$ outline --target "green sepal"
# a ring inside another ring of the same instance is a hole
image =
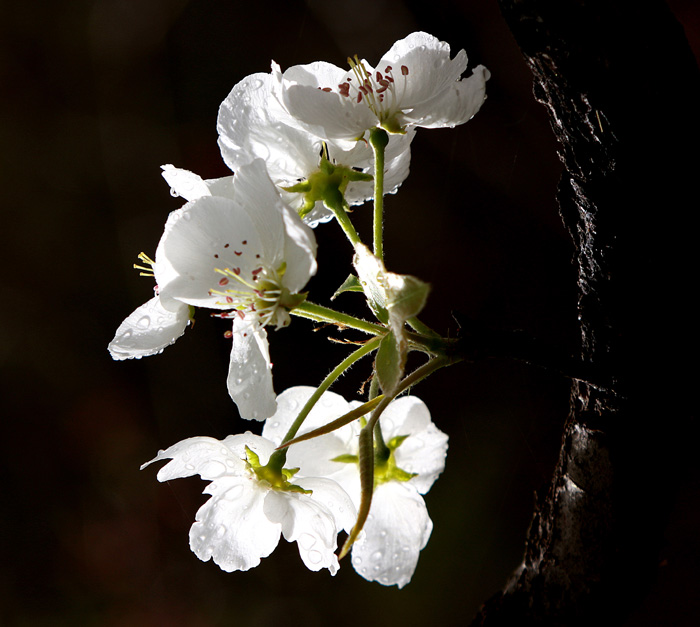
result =
[[[400,436],[396,436],[392,438],[388,443],[387,441],[387,446],[390,450],[394,450],[398,448],[410,435],[402,435]]]
[[[331,459],[330,461],[341,463],[359,463],[359,458],[357,455],[347,454],[343,454]]]
[[[410,473],[398,467],[394,466],[390,471],[385,474],[378,483],[393,481],[405,482],[409,480],[418,475],[418,473]]]
[[[403,375],[405,357],[403,360],[400,352],[399,345],[392,331],[390,331],[382,340],[376,355],[375,362],[375,371],[381,388],[385,395],[391,395],[398,385]]]
[[[282,187],[285,191],[304,195],[304,205],[299,211],[299,216],[303,217],[310,212],[318,201],[322,201],[330,208],[342,206],[345,192],[349,181],[372,181],[374,176],[343,166],[332,163],[326,156],[322,154],[318,170],[310,175],[307,179],[288,187]]]
[[[332,301],[338,296],[342,293],[350,291],[355,292],[363,292],[363,289],[357,276],[350,274],[343,283],[336,291],[333,295],[330,300]]]
[[[278,491],[291,492],[306,494],[312,494],[314,491],[305,489],[300,486],[288,482],[300,468],[276,470],[268,465],[264,466],[260,464],[259,456],[251,449],[247,445],[245,446],[247,463],[260,481],[264,481],[273,489]]]

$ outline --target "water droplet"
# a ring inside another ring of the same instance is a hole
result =
[[[192,464],[189,463],[185,465],[185,467],[186,469],[191,471],[195,469],[195,466]]]
[[[277,429],[275,428],[279,428],[280,424],[280,422],[278,421],[274,421],[276,422],[272,423],[272,428]]]
[[[304,550],[311,550],[316,543],[316,539],[311,534],[307,533],[301,533],[297,541],[300,547]]]
[[[309,561],[313,564],[317,564],[321,563],[322,559],[322,555],[319,551],[315,550],[311,550],[313,551],[309,551],[308,555]]]
[[[147,328],[151,325],[150,324],[151,321],[149,316],[144,316],[139,319],[137,323],[139,327],[143,328]]]
[[[358,565],[362,563],[362,558],[358,556],[357,557],[353,557],[353,563],[354,565]]]
[[[383,555],[384,554],[380,551],[377,551],[372,554],[372,560],[374,561],[378,561],[382,559]]]
[[[239,484],[240,485],[235,485],[225,492],[224,497],[225,499],[230,501],[238,499],[241,495],[243,491],[243,486]]]
[[[386,537],[387,533],[386,530],[381,530],[380,532],[380,536],[382,537]]]
[[[217,530],[217,534],[219,537],[223,537],[226,533],[227,529],[225,525],[224,526],[223,524],[219,526]]]

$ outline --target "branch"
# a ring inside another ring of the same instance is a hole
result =
[[[549,486],[538,495],[522,563],[504,590],[485,604],[474,625],[571,625],[599,623],[618,624],[643,595],[655,576],[659,543],[673,492],[693,456],[687,443],[698,428],[693,396],[695,371],[687,367],[687,357],[698,353],[698,333],[692,301],[696,287],[698,211],[685,203],[697,194],[694,183],[699,165],[700,74],[680,27],[664,3],[653,0],[499,0],[501,9],[534,75],[534,95],[548,110],[565,169],[558,192],[561,217],[575,244],[581,328],[581,361],[610,379],[612,385],[598,386],[575,380],[572,386],[570,412],[565,425],[559,459]]]

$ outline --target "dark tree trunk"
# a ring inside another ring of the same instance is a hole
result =
[[[676,488],[694,455],[691,447],[697,431],[694,397],[698,335],[695,309],[698,257],[698,205],[695,195],[700,134],[700,74],[681,27],[663,2],[651,0],[499,0],[504,16],[533,73],[535,98],[547,107],[565,169],[558,192],[561,217],[574,242],[578,274],[581,357],[590,376],[573,381],[570,412],[564,430],[560,457],[550,485],[538,497],[521,565],[504,590],[485,604],[474,625],[526,625],[618,624],[654,582],[663,529]]]

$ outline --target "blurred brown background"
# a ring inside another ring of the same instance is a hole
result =
[[[415,30],[425,30],[468,52],[471,66],[483,62],[492,72],[486,105],[470,123],[454,130],[420,131],[413,145],[412,175],[387,203],[387,263],[393,271],[416,274],[434,285],[425,320],[444,333],[457,334],[453,311],[486,325],[526,331],[573,353],[577,345],[575,276],[570,261],[572,247],[558,217],[554,196],[560,168],[544,109],[531,97],[530,76],[493,0],[381,0],[346,3],[295,0],[262,2],[187,0],[60,0],[48,3],[4,3],[0,7],[0,161],[4,204],[0,370],[4,472],[0,581],[0,625],[210,626],[235,624],[380,625],[465,624],[519,563],[535,490],[546,482],[557,454],[560,432],[568,407],[568,382],[555,374],[505,362],[460,364],[422,384],[415,392],[429,404],[435,423],[451,437],[446,471],[426,499],[436,528],[410,585],[402,591],[364,582],[346,562],[336,577],[305,571],[294,546],[285,543],[252,572],[227,574],[191,554],[186,538],[206,485],[196,478],[159,485],[153,468],[140,472],[138,467],[159,449],[192,435],[222,436],[260,426],[240,421],[225,389],[228,349],[222,322],[199,314],[196,326],[162,355],[133,362],[112,362],[105,348],[122,319],[151,295],[152,283],[130,268],[140,250],[153,255],[167,214],[179,206],[160,176],[160,164],[171,163],[210,178],[229,174],[218,153],[215,123],[219,104],[237,81],[278,61],[283,67],[322,59],[341,65],[355,52],[375,63],[394,41]],[[698,585],[700,480],[683,477],[662,556],[659,581],[628,625],[696,625],[700,619]],[[291,328],[271,335],[276,389],[317,382],[347,351],[326,339],[342,335],[297,319]],[[350,270],[350,250],[338,228],[329,223],[318,228],[320,272],[309,285],[313,300],[324,303]],[[693,0],[673,0],[673,8],[699,53],[700,11]],[[333,389],[352,399],[369,372],[359,365]],[[354,212],[361,233],[369,238],[369,207]],[[335,303],[351,311],[359,301],[349,293]]]

